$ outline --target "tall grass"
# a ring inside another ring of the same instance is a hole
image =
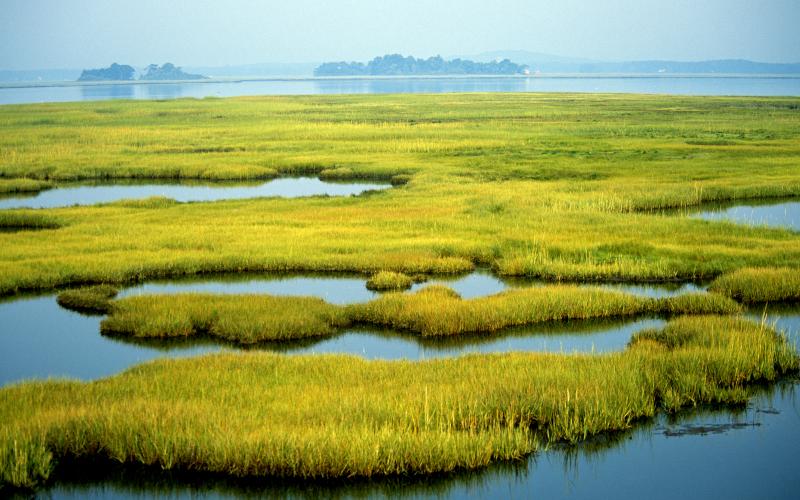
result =
[[[708,288],[713,291],[746,303],[789,301],[800,301],[800,269],[790,268],[743,268],[717,278]]]
[[[610,290],[566,285],[514,290],[483,298],[462,300],[452,289],[434,284],[413,294],[390,293],[363,304],[336,306],[315,298],[259,296],[255,295],[227,296],[196,294],[154,295],[121,298],[110,303],[110,316],[100,324],[103,334],[148,338],[206,335],[233,342],[246,343],[295,339],[331,335],[352,324],[384,326],[413,332],[423,336],[449,336],[468,333],[488,333],[511,327],[552,321],[633,316],[645,314],[732,314],[740,311],[740,307],[730,299],[714,294],[692,294],[660,299],[647,298]]]
[[[85,283],[118,283],[146,278],[217,271],[268,270],[377,272],[383,270],[407,273],[465,271],[478,264],[491,265],[501,274],[530,276],[551,280],[654,280],[710,279],[743,267],[800,267],[800,236],[783,230],[741,227],[648,211],[657,208],[694,205],[713,200],[800,195],[800,121],[796,112],[797,98],[755,98],[539,94],[264,97],[158,102],[65,103],[1,107],[0,177],[9,180],[163,178],[260,178],[291,173],[395,179],[406,185],[373,196],[343,199],[248,200],[184,204],[150,202],[42,211],[64,223],[58,234],[34,235],[31,231],[1,236],[0,293]]]
[[[604,355],[526,354],[478,355],[424,362],[367,361],[353,356],[283,356],[265,353],[223,354],[178,360],[162,360],[137,366],[120,375],[91,383],[54,381],[25,383],[0,389],[0,482],[21,487],[43,481],[59,460],[75,456],[172,469],[214,472],[234,476],[271,476],[301,478],[376,477],[395,474],[424,474],[482,467],[494,461],[522,458],[544,443],[580,441],[598,433],[626,429],[661,409],[671,411],[701,403],[743,403],[749,383],[769,381],[798,368],[798,356],[792,345],[774,331],[738,318],[704,316],[673,319],[662,332],[649,332],[634,339],[626,352]]]
[[[111,310],[111,300],[118,294],[118,289],[108,285],[97,285],[95,286],[63,291],[57,295],[57,303],[64,308],[80,312],[94,314],[108,314]]]
[[[380,271],[369,278],[366,283],[366,288],[370,290],[386,291],[389,290],[405,290],[411,287],[413,283],[413,279],[405,274],[389,271]]]
[[[111,315],[101,323],[101,331],[108,335],[130,335],[134,337],[163,338],[205,335],[245,344],[274,340],[298,339],[329,335],[348,322],[342,309],[314,297],[281,297],[246,295],[236,296],[219,296],[200,294],[181,294],[165,296],[158,295],[129,297],[112,302]]]

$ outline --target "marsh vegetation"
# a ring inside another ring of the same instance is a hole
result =
[[[510,328],[600,318],[667,318],[634,335],[623,353],[479,354],[430,361],[367,361],[351,355],[301,356],[242,351],[140,364],[118,375],[88,383],[63,380],[29,381],[0,389],[0,483],[27,488],[47,480],[54,467],[77,457],[234,477],[334,478],[415,475],[477,469],[495,461],[520,459],[544,446],[629,429],[639,420],[701,404],[743,404],[753,384],[773,381],[798,369],[797,347],[767,322],[747,320],[739,303],[794,301],[800,296],[800,234],[793,230],[700,220],[666,211],[714,201],[800,197],[800,123],[797,98],[708,98],[612,95],[451,95],[432,96],[316,96],[4,106],[0,110],[0,190],[43,189],[54,183],[154,179],[249,180],[308,174],[327,179],[381,179],[397,187],[356,197],[263,198],[186,204],[160,196],[101,205],[0,211],[2,228],[38,229],[0,233],[0,294],[104,284],[62,293],[60,304],[106,314],[101,331],[129,340],[211,338],[227,346],[291,341],[312,342],[354,326],[389,327],[420,339],[476,339],[507,335]],[[294,294],[133,294],[114,298],[111,286],[216,272],[347,272],[373,278],[371,288],[412,289],[346,302]],[[499,276],[542,280],[544,285],[505,290],[495,282],[491,292],[467,298],[438,281],[444,274],[455,277],[482,267]],[[648,297],[611,289],[612,284],[710,282],[710,293],[668,293]],[[410,283],[417,274],[433,278],[428,286]]]

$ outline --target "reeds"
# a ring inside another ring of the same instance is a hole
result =
[[[710,285],[709,289],[715,292],[746,303],[791,301],[800,301],[800,268],[743,268],[719,277]]]
[[[101,330],[104,334],[146,338],[179,337],[203,335],[243,344],[331,335],[352,324],[384,326],[425,336],[451,336],[470,333],[489,333],[512,327],[563,320],[626,317],[648,314],[676,315],[681,314],[733,314],[741,311],[737,303],[725,297],[709,294],[696,293],[661,299],[655,299],[604,289],[562,285],[513,290],[482,298],[463,300],[452,289],[439,285],[432,285],[413,293],[389,293],[363,304],[336,306],[315,298],[244,295],[240,296],[196,294],[148,295],[123,298],[112,302],[109,317],[102,322]]]
[[[250,200],[179,204],[158,200],[40,211],[63,223],[57,234],[35,236],[31,230],[4,236],[0,264],[0,295],[33,288],[58,288],[80,283],[121,283],[148,278],[217,271],[345,271],[369,274],[383,270],[407,273],[464,272],[479,264],[492,266],[499,274],[535,277],[553,281],[661,281],[710,279],[743,267],[799,267],[798,235],[774,229],[742,227],[650,211],[666,207],[694,206],[705,201],[800,195],[798,124],[795,98],[756,98],[526,94],[266,97],[158,102],[63,103],[1,107],[0,176],[6,182],[144,178],[183,179],[260,179],[295,173],[351,178],[411,180],[405,187],[353,199]]]
[[[111,300],[117,295],[118,291],[115,287],[108,285],[98,285],[94,286],[64,291],[57,295],[57,303],[64,308],[84,313],[95,314],[108,314],[111,310]]]
[[[367,361],[353,356],[284,356],[261,352],[211,355],[179,360],[161,360],[135,367],[120,375],[91,383],[51,381],[23,383],[0,390],[0,483],[24,487],[45,481],[60,458],[76,456],[182,470],[219,473],[235,477],[341,478],[434,473],[479,468],[498,460],[519,459],[536,450],[539,443],[576,442],[599,433],[627,429],[661,409],[668,411],[705,403],[741,403],[748,397],[747,384],[770,381],[799,368],[797,351],[785,338],[769,328],[735,317],[701,316],[676,318],[661,331],[638,335],[625,352],[605,355],[532,354],[472,355],[451,359],[420,362]]]
[[[366,283],[366,288],[370,290],[381,291],[396,291],[405,290],[411,287],[413,283],[413,279],[405,274],[389,271],[380,271],[369,278]]]

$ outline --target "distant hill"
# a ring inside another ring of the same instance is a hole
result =
[[[746,60],[715,60],[694,62],[666,61],[655,60],[651,61],[607,62],[586,63],[578,65],[577,70],[582,73],[673,73],[696,74],[712,74],[716,73],[727,74],[800,74],[800,64],[763,63]]]
[[[457,75],[462,74],[505,75],[526,74],[527,66],[517,64],[508,59],[500,61],[482,62],[460,59],[446,60],[438,56],[425,59],[418,59],[411,56],[405,57],[397,53],[375,58],[367,63],[353,62],[326,62],[314,69],[314,76],[389,76],[412,75]]]
[[[800,74],[800,63],[766,63],[737,59],[691,62],[656,60],[611,62],[569,57],[517,50],[502,50],[467,56],[463,56],[480,61],[498,60],[507,58],[530,67],[532,72],[553,73],[583,73],[656,74],[712,74],[716,73],[729,74]]]
[[[77,81],[129,81],[134,79],[135,69],[128,65],[120,65],[114,62],[109,68],[83,70]]]
[[[146,72],[138,79],[143,80],[196,80],[207,79],[208,77],[198,74],[194,74],[186,73],[179,67],[174,66],[172,63],[166,63],[161,66],[154,64],[149,65],[145,70]]]

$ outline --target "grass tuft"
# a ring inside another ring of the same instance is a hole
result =
[[[118,289],[110,285],[96,285],[94,286],[64,291],[58,294],[57,299],[57,303],[64,308],[78,312],[94,314],[108,314],[112,308],[111,300],[117,295]]]
[[[0,389],[0,476],[6,485],[33,485],[46,479],[58,457],[76,456],[179,470],[220,473],[234,477],[262,476],[319,479],[428,474],[481,468],[495,461],[524,458],[542,443],[578,442],[600,433],[624,430],[662,410],[671,412],[698,404],[740,404],[746,399],[749,384],[771,381],[798,368],[798,352],[785,338],[769,328],[737,317],[699,316],[673,318],[663,330],[640,333],[625,352],[601,355],[513,353],[498,355],[471,355],[451,359],[416,362],[367,361],[353,356],[285,356],[262,352],[228,353],[147,363],[110,378],[90,383],[49,381],[24,383]]]
[[[389,271],[380,271],[369,278],[366,283],[366,288],[370,290],[379,291],[396,291],[405,290],[411,287],[414,281],[413,278],[401,273]]]
[[[800,268],[745,268],[724,275],[718,278],[710,285],[709,290],[732,298],[747,303],[787,301],[800,301]]]

